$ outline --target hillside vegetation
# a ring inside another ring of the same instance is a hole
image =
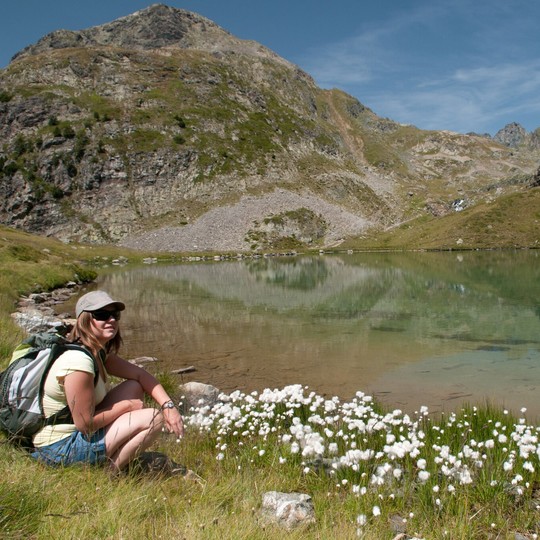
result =
[[[356,99],[338,90],[321,90],[305,72],[256,42],[240,40],[198,14],[157,4],[102,26],[76,32],[57,31],[20,52],[0,75],[0,223],[67,241],[119,243],[141,238],[149,243],[168,227],[189,229],[214,210],[250,204],[250,197],[268,197],[283,190],[295,194],[285,207],[267,208],[257,223],[270,222],[283,213],[311,212],[327,228],[325,233],[306,237],[304,224],[283,228],[271,243],[253,241],[254,222],[242,223],[240,251],[255,251],[285,244],[316,247],[335,246],[349,236],[361,236],[452,214],[456,210],[494,202],[501,196],[528,191],[540,161],[538,132],[528,135],[513,127],[508,136],[495,138],[438,131],[425,131],[380,117]],[[354,228],[336,221],[336,207],[358,219]],[[209,239],[222,227],[209,221],[203,233]],[[220,242],[209,249],[228,244],[223,232]],[[297,202],[299,197],[313,201],[310,206]],[[167,250],[180,250],[173,242]],[[441,246],[451,240],[439,237]]]
[[[399,226],[379,234],[367,235],[365,237],[350,239],[342,244],[341,248],[370,249],[480,249],[540,248],[540,188],[534,188],[522,193],[520,192],[502,196],[491,203],[482,203],[458,213],[441,218],[423,217],[404,223]]]

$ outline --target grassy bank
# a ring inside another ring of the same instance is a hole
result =
[[[484,203],[476,205],[459,212],[454,212],[442,217],[425,215],[384,232],[376,232],[361,238],[349,239],[340,247],[354,249],[425,250],[470,249],[489,249],[540,248],[540,188],[531,188],[525,191],[499,197],[491,203]]]
[[[141,262],[145,255],[137,252],[113,246],[67,245],[54,239],[41,237],[5,227],[0,225],[0,369],[4,366],[11,351],[21,338],[21,330],[13,324],[9,316],[16,308],[16,304],[21,295],[54,289],[63,285],[69,281],[84,282],[95,280],[97,274],[97,269],[113,262],[116,258],[123,257],[134,263]]]
[[[426,409],[408,417],[400,411],[382,411],[369,397],[359,393],[354,400],[344,403],[337,399],[325,399],[299,386],[252,395],[234,394],[204,417],[194,414],[180,443],[165,434],[155,447],[199,474],[202,483],[180,477],[160,478],[130,475],[112,479],[103,469],[86,467],[50,469],[36,463],[0,439],[0,538],[112,538],[260,539],[287,538],[347,539],[424,538],[428,539],[515,538],[517,532],[532,540],[539,532],[540,512],[538,427],[528,424],[525,411],[522,419],[515,419],[502,410],[472,406],[441,418],[433,418]],[[69,246],[4,229],[0,231],[0,295],[0,336],[3,364],[20,335],[9,318],[18,294],[53,287],[76,277],[91,277],[91,261],[123,254],[116,249]],[[259,512],[265,491],[299,492],[311,495],[317,522],[303,529],[287,532],[262,520]],[[164,381],[173,390],[175,381],[163,376]]]

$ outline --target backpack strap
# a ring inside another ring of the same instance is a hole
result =
[[[80,351],[90,356],[93,362],[94,372],[94,388],[99,380],[99,368],[96,359],[89,349],[80,344],[70,343],[58,344],[56,343],[52,345],[50,356],[51,355],[51,360],[48,367],[41,380],[39,392],[39,402],[40,408],[43,414],[43,399],[45,382],[49,372],[53,364],[64,352],[72,350],[76,351]],[[73,423],[71,411],[67,405],[64,408],[45,419],[44,426],[48,426],[61,423],[69,424]]]

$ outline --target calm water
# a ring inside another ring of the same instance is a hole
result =
[[[537,392],[540,385],[540,252],[498,252],[328,255],[316,257],[277,258],[215,263],[193,263],[171,266],[154,265],[115,271],[101,277],[98,285],[126,302],[128,309],[122,320],[125,357],[154,356],[160,359],[159,371],[194,365],[198,371],[184,376],[183,381],[196,380],[212,384],[223,390],[254,390],[300,382],[321,394],[350,398],[358,389],[371,394],[389,406],[413,412],[421,405],[428,405],[432,411],[456,409],[463,401],[481,403],[487,399],[517,412],[527,406],[529,417],[540,417],[540,403]]]

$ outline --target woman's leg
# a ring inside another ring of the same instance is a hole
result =
[[[137,456],[141,452],[147,448],[152,444],[159,434],[163,425],[163,416],[159,410],[151,408],[146,408],[127,413],[121,416],[108,426],[106,427],[105,442],[107,455],[115,468],[121,469]]]
[[[123,401],[131,401],[130,410],[142,409],[143,405],[144,391],[139,383],[134,380],[125,380],[110,390],[102,401],[96,408],[96,412],[106,409],[116,403]]]

